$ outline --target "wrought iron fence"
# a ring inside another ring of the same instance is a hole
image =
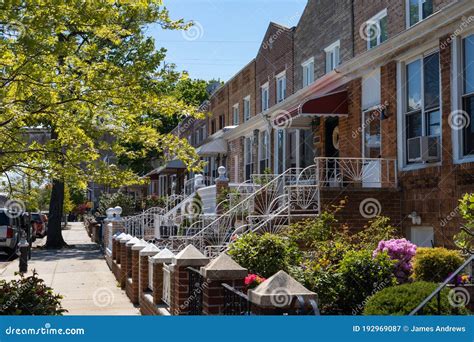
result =
[[[409,314],[410,316],[417,315],[423,315],[423,310],[436,296],[437,311],[438,315],[442,314],[441,311],[441,291],[457,277],[463,271],[470,266],[472,267],[472,263],[474,262],[474,255],[470,255],[470,257],[454,272],[442,283],[438,287],[435,291],[434,291],[427,297]]]
[[[165,304],[170,305],[171,301],[171,281],[170,270],[169,265],[165,264],[163,264],[163,286],[162,299]]]
[[[251,303],[249,300],[247,295],[240,291],[225,283],[221,283],[224,289],[224,304],[225,302],[223,313],[225,315],[251,315]]]
[[[188,288],[189,292],[188,293],[189,296],[187,301],[188,305],[189,315],[202,315],[202,297],[204,286],[206,286],[204,279],[201,274],[200,271],[191,267],[187,267],[189,280]]]

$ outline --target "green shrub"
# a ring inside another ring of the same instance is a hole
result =
[[[417,281],[442,282],[452,273],[463,264],[463,260],[458,251],[450,250],[443,248],[418,248],[414,258],[413,273],[413,278]]]
[[[283,234],[300,246],[304,248],[316,247],[317,244],[321,242],[327,241],[334,236],[336,220],[333,213],[327,212],[322,212],[317,218],[305,220],[292,224]]]
[[[344,314],[358,314],[362,313],[363,305],[367,298],[383,288],[395,284],[396,280],[393,274],[393,262],[387,254],[382,253],[373,258],[371,251],[363,250],[361,251],[350,251],[346,253],[340,264],[338,271],[341,277],[341,292],[339,296],[340,306]]]
[[[0,315],[61,315],[68,310],[62,308],[60,301],[63,297],[53,293],[52,289],[46,285],[42,279],[38,278],[37,273],[33,270],[33,275],[28,277],[20,275],[20,279],[8,282],[4,280],[0,280]]]
[[[356,249],[360,249],[375,250],[377,247],[379,242],[383,240],[389,240],[399,238],[400,236],[398,229],[390,225],[390,219],[386,217],[381,216],[377,217],[366,226],[359,232],[351,236],[351,245]]]
[[[364,315],[407,315],[413,310],[438,287],[437,283],[420,281],[386,288],[380,291],[369,298],[365,306]],[[442,315],[449,315],[468,314],[467,308],[461,307],[455,307],[450,305],[448,297],[449,289],[445,288],[441,293],[441,297],[440,306]],[[423,309],[422,315],[438,315],[438,308],[437,299],[435,296]]]
[[[268,233],[261,235],[253,233],[249,233],[243,235],[230,245],[229,254],[235,261],[243,267],[247,268],[250,273],[254,273],[267,278],[281,270],[288,271],[290,266],[298,263],[299,259],[299,252],[295,245],[288,240],[280,236]]]

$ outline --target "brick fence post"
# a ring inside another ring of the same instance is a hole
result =
[[[152,290],[149,287],[149,258],[154,256],[161,251],[158,247],[152,243],[148,243],[146,247],[139,251],[139,257],[139,295],[138,293],[139,302],[141,302],[142,294],[148,290]]]
[[[309,309],[313,308],[311,302],[316,303],[317,297],[316,293],[309,290],[293,278],[283,271],[280,271],[266,280],[254,289],[248,291],[249,300],[252,304],[252,313],[259,315],[280,315],[291,312],[296,309]],[[300,307],[299,300],[301,298],[303,307]]]
[[[128,265],[127,256],[126,243],[132,239],[132,236],[127,234],[128,235],[126,235],[120,239],[120,248],[119,246],[120,252],[120,265],[118,273],[119,279],[120,284],[123,290],[125,287],[125,282],[127,278],[127,274],[128,270],[127,269]]]
[[[244,280],[248,273],[247,269],[244,268],[237,264],[231,257],[224,253],[223,253],[213,260],[207,265],[201,268],[201,273],[204,278],[207,285],[203,290],[203,315],[223,315],[226,306],[224,288],[221,284],[225,283],[237,290],[242,291],[244,284]]]
[[[190,296],[189,277],[189,272],[188,267],[198,268],[205,265],[210,261],[193,245],[189,245],[172,259],[172,265],[170,266],[171,278],[171,300],[170,311],[172,315],[187,315],[189,312],[189,303],[188,301]]]
[[[139,255],[140,251],[146,247],[147,243],[143,240],[139,240],[138,242],[134,244],[131,248],[131,279],[128,280],[127,284],[130,288],[128,292],[129,292],[129,296],[133,304],[138,304],[139,300],[138,296],[139,292],[139,284],[140,264]]]
[[[163,297],[164,272],[163,268],[165,264],[170,264],[175,256],[171,251],[166,248],[157,254],[149,259],[152,264],[153,264],[152,268],[153,276],[152,274],[153,280],[153,302],[156,306],[163,303],[162,297]]]
[[[120,256],[120,240],[127,235],[124,233],[117,233],[118,235],[113,236],[112,249],[112,257],[110,261],[109,267],[110,267],[117,280],[121,279],[120,278],[119,272]]]

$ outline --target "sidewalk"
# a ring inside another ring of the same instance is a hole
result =
[[[40,278],[44,279],[47,285],[51,286],[55,292],[63,295],[62,306],[69,311],[66,315],[139,315],[139,310],[132,305],[125,293],[121,290],[116,281],[97,245],[91,242],[82,223],[69,223],[70,229],[62,231],[65,241],[73,248],[56,251],[33,249],[31,258],[28,265],[28,275],[35,269],[38,273]],[[3,270],[0,270],[0,278],[8,280],[14,278],[14,272],[18,271],[18,259],[16,259]]]

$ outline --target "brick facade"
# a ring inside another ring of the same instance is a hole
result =
[[[313,57],[315,62],[314,67],[315,81],[326,73],[326,57],[324,48],[340,39],[340,60],[342,64],[353,57],[353,44],[352,5],[353,1],[349,0],[342,0],[338,1],[328,0],[309,0],[301,18],[295,30],[294,37],[294,70],[295,92],[303,87],[303,70],[301,64]]]
[[[293,94],[294,88],[293,76],[294,76],[293,68],[294,64],[293,59],[293,39],[294,29],[287,28],[274,23],[270,23],[256,58],[256,97],[257,109],[255,114],[262,112],[262,104],[261,87],[268,81],[269,87],[269,106],[271,107],[277,103],[276,90],[276,76],[286,70],[286,96]]]

